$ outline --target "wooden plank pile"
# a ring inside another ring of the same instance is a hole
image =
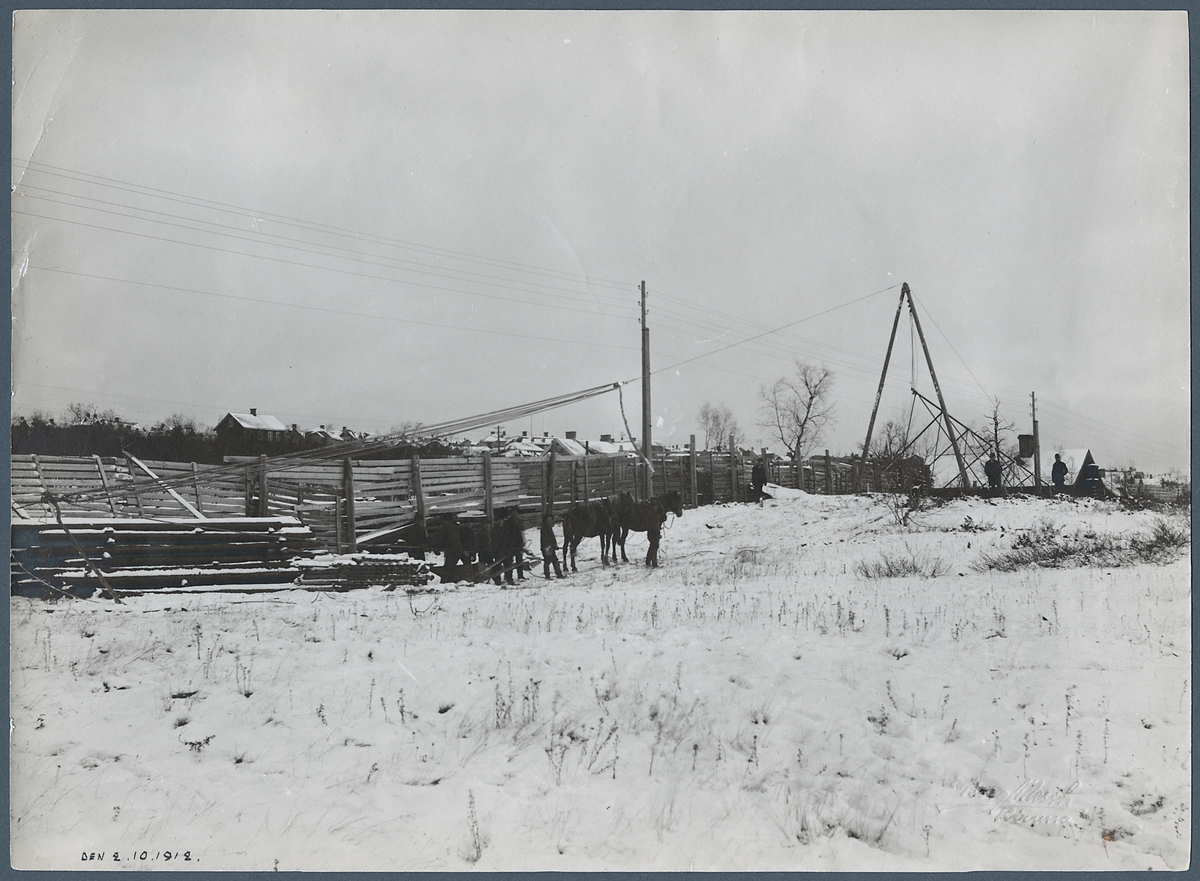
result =
[[[87,598],[107,585],[117,591],[241,584],[274,584],[292,582],[301,574],[293,561],[314,554],[314,534],[294,518],[246,518],[148,520],[128,518],[69,518],[58,521],[14,521],[12,526],[11,593],[29,596],[55,596],[63,592]]]
[[[341,591],[371,587],[383,587],[390,591],[402,586],[409,593],[420,593],[433,579],[433,572],[426,562],[409,558],[407,554],[379,554],[358,553],[345,555],[327,555],[297,562],[297,568],[302,572],[298,581],[299,586]]]

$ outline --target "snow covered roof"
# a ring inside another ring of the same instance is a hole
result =
[[[637,450],[636,445],[631,442],[622,440],[617,442],[603,441],[588,441],[588,451],[594,454],[605,454],[610,455],[622,453],[636,454]]]
[[[555,451],[560,451],[565,455],[574,455],[581,456],[585,455],[587,451],[582,443],[577,440],[560,438],[555,437],[553,439]]]
[[[332,441],[341,439],[339,436],[323,428],[318,428],[316,429],[311,429],[304,432],[306,437],[317,437]]]
[[[288,431],[287,427],[275,417],[270,415],[262,415],[247,413],[239,413],[229,412],[226,418],[231,418],[244,428],[253,430],[270,431]]]
[[[537,456],[544,455],[545,451],[537,445],[526,441],[517,440],[506,444],[502,455],[506,457],[531,456]]]

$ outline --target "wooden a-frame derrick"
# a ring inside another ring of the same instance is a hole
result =
[[[863,462],[864,466],[870,453],[870,444],[881,398],[885,384],[888,367],[902,310],[907,299],[909,309],[910,319],[915,327],[918,335],[938,401],[939,418],[944,422],[946,432],[956,459],[961,485],[964,489],[970,486],[967,470],[936,374],[930,354],[908,285],[905,281],[901,287],[901,292],[890,336],[882,372],[863,448]],[[865,467],[860,467],[858,473],[855,490],[861,491]],[[912,445],[911,441],[905,446],[906,451]]]

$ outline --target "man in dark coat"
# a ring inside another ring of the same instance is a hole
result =
[[[1055,494],[1065,492],[1065,481],[1068,471],[1068,467],[1066,463],[1061,460],[1061,455],[1056,452],[1051,474]]]
[[[464,527],[452,518],[447,518],[443,521],[444,561],[442,579],[442,583],[451,583],[458,580],[458,564],[470,565],[471,556],[464,541]]]
[[[1001,489],[1002,477],[1002,464],[996,459],[994,455],[990,455],[984,467],[984,471],[987,478],[991,496],[999,493]]]
[[[552,562],[557,578],[563,578],[563,572],[557,557],[558,544],[554,529],[553,515],[547,514],[542,520],[540,532],[541,544],[541,551],[543,558],[544,575],[545,579],[550,579],[550,567]]]
[[[767,481],[767,474],[765,464],[761,457],[755,461],[752,471],[753,501],[757,501],[761,507],[763,498],[766,497],[763,488]]]
[[[510,511],[508,515],[499,525],[499,534],[500,540],[497,555],[502,561],[502,566],[506,582],[510,585],[514,583],[513,573],[515,568],[518,580],[524,580],[524,571],[523,558],[524,542],[523,529],[518,509],[515,505]]]

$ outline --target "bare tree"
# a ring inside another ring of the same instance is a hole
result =
[[[1016,431],[1016,424],[1000,415],[1000,400],[996,398],[992,400],[993,406],[985,431],[981,433],[987,438],[990,452],[1000,458],[1015,458],[1018,451],[1018,447],[1013,437]]]
[[[927,468],[937,454],[937,433],[927,430],[918,437],[912,437],[911,424],[890,418],[880,428],[873,439],[867,461],[874,463],[868,467],[876,468],[882,485],[875,487],[877,491],[908,492],[913,486],[927,484],[929,475]]]
[[[796,375],[782,377],[769,387],[760,387],[760,425],[789,450],[798,462],[817,445],[833,418],[834,410],[831,394],[834,377],[828,368],[811,365],[796,359]]]
[[[742,434],[730,409],[727,405],[722,404],[714,407],[707,402],[701,406],[698,416],[699,425],[705,436],[704,449],[722,450],[732,434],[735,446],[741,439]]]
[[[152,426],[151,431],[161,433],[173,432],[187,434],[206,433],[206,427],[197,423],[194,419],[183,414],[175,413],[160,422]]]
[[[99,410],[94,404],[75,402],[69,405],[64,415],[65,424],[74,425],[105,423],[113,423],[119,421],[118,415],[113,409]]]
[[[418,421],[409,420],[393,425],[388,434],[397,435],[406,439],[412,439],[418,437],[423,428],[423,424]]]

